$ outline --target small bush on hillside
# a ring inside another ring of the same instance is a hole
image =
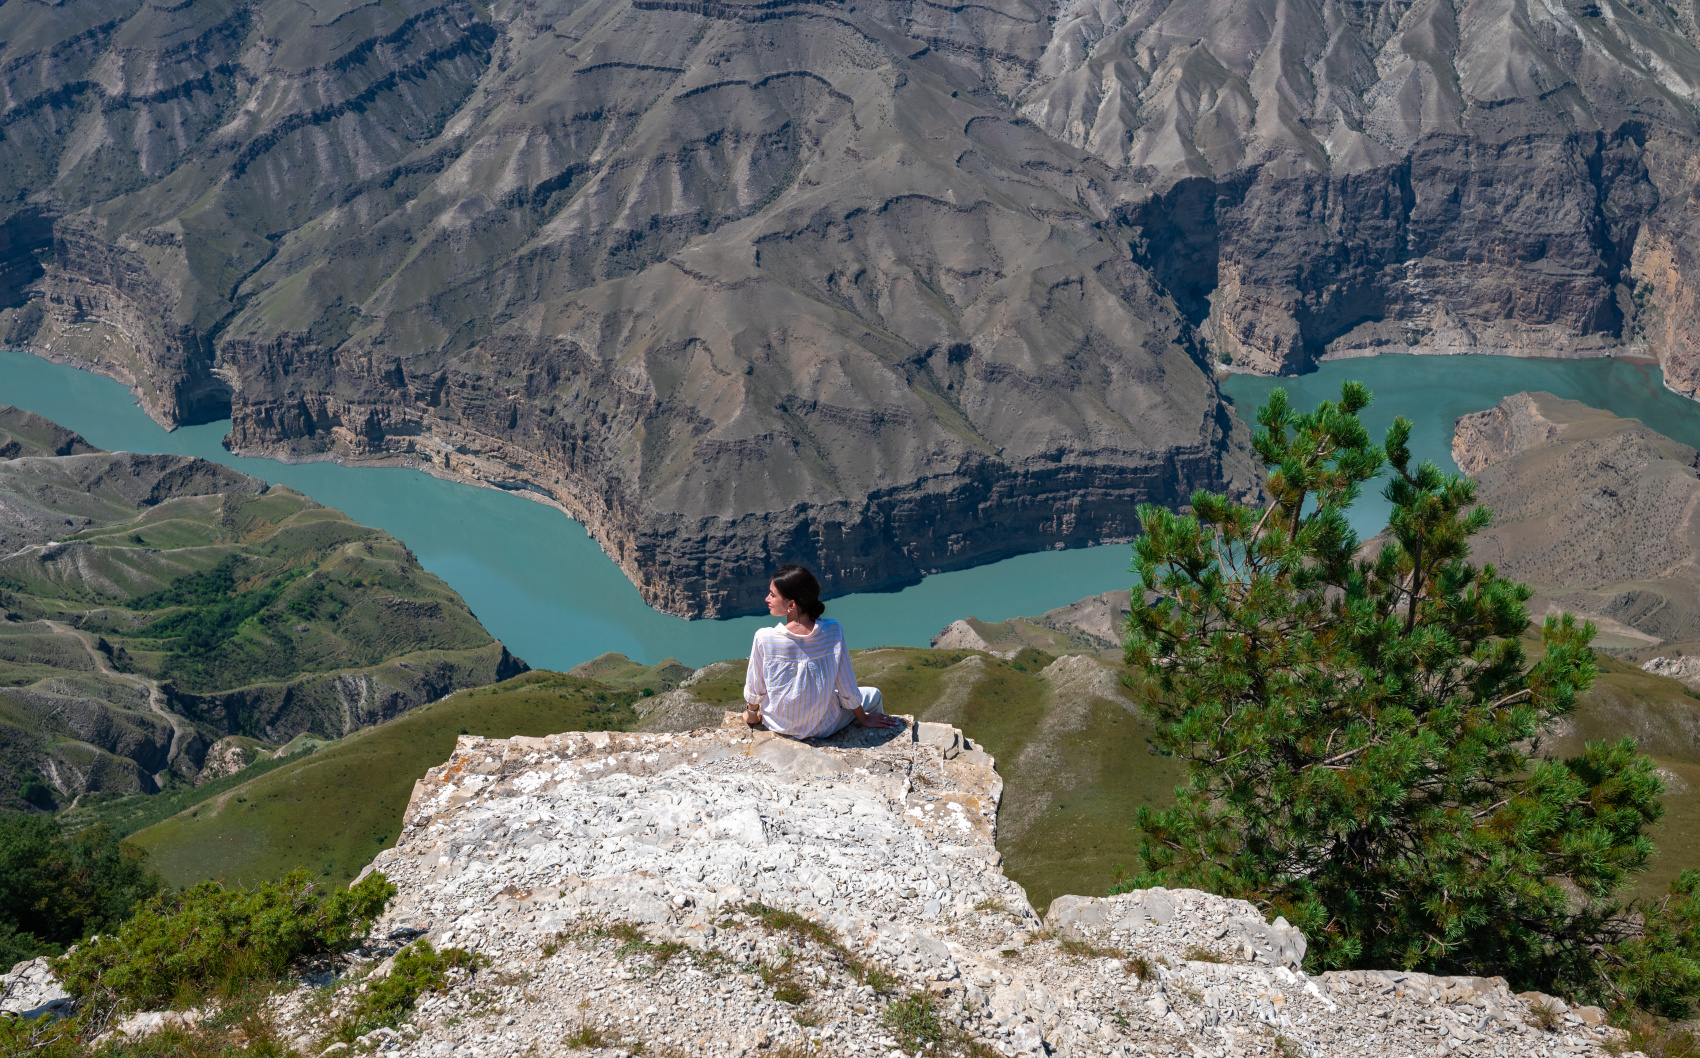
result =
[[[81,1027],[80,1020],[55,1020],[48,1015],[30,1022],[18,1017],[4,1016],[0,1018],[0,1055],[13,1056],[28,1055],[32,1058],[85,1058],[87,1051],[81,1041]]]
[[[1619,1007],[1637,1009],[1664,1018],[1684,1019],[1692,1016],[1692,1002],[1700,993],[1700,870],[1685,870],[1670,886],[1664,899],[1645,909],[1643,930],[1605,949],[1602,973],[1607,994]]]
[[[115,932],[84,944],[54,965],[68,991],[93,1010],[187,1008],[213,995],[238,993],[251,983],[279,978],[291,962],[302,956],[340,950],[362,935],[397,890],[381,873],[375,873],[348,889],[326,889],[299,869],[277,882],[262,883],[251,889],[228,889],[215,882],[204,882],[176,894],[156,896]]]
[[[356,1012],[364,1026],[362,1032],[381,1026],[393,1026],[412,1009],[420,996],[427,992],[441,991],[447,983],[449,971],[457,969],[471,970],[488,963],[487,959],[461,948],[451,948],[438,951],[428,942],[420,940],[398,952],[388,975],[370,984],[356,1002]]]
[[[101,825],[68,836],[48,817],[0,812],[0,972],[19,960],[61,953],[66,946],[93,933],[111,930],[138,904],[162,889],[163,881],[148,869],[142,851],[118,841]]]
[[[474,970],[489,963],[487,958],[459,948],[437,950],[426,941],[420,940],[398,952],[387,975],[370,982],[354,1001],[352,1008],[331,1031],[324,1043],[338,1041],[349,1042],[380,1027],[395,1027],[413,1010],[420,996],[428,992],[441,991],[447,986],[451,970]]]

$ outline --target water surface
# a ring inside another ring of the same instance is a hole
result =
[[[108,378],[20,353],[0,351],[0,403],[27,408],[64,425],[103,449],[201,456],[273,483],[284,484],[402,540],[425,566],[458,591],[490,632],[534,667],[565,669],[611,650],[651,664],[671,655],[692,666],[747,654],[754,630],[771,618],[686,621],[653,611],[581,525],[548,506],[502,491],[441,480],[417,470],[344,466],[327,462],[296,464],[234,456],[221,446],[229,421],[165,431],[145,415],[125,386]],[[1129,586],[1129,553],[1125,544],[1021,556],[970,570],[934,575],[902,591],[852,595],[829,600],[829,613],[842,622],[852,648],[891,645],[923,646],[949,622],[971,615],[990,621],[1040,613],[1092,594]]]
[[[1278,385],[1286,388],[1295,406],[1307,410],[1323,400],[1337,400],[1342,382],[1351,378],[1366,383],[1375,399],[1362,417],[1379,443],[1397,414],[1414,421],[1410,445],[1414,461],[1431,460],[1450,472],[1459,471],[1450,451],[1456,418],[1494,406],[1502,397],[1524,390],[1542,390],[1643,421],[1650,428],[1700,449],[1700,404],[1665,389],[1657,366],[1612,359],[1527,359],[1479,355],[1438,356],[1393,354],[1327,362],[1310,374],[1282,379],[1234,374],[1221,386],[1248,425],[1254,425],[1257,408]],[[1391,505],[1381,496],[1381,482],[1366,488],[1352,515],[1353,526],[1366,537],[1383,529]]]
[[[744,654],[761,617],[689,622],[653,611],[580,525],[552,508],[509,493],[441,480],[419,471],[238,458],[221,447],[227,421],[165,432],[141,411],[125,386],[112,380],[17,352],[0,352],[0,401],[35,411],[77,431],[103,449],[200,455],[271,482],[287,485],[403,540],[429,569],[459,591],[493,635],[534,666],[563,669],[611,650],[651,664],[669,655],[693,665]],[[1637,418],[1677,440],[1700,448],[1700,406],[1665,390],[1657,368],[1612,360],[1529,360],[1498,357],[1390,355],[1327,363],[1313,373],[1285,380],[1236,375],[1222,386],[1248,420],[1275,385],[1285,386],[1301,408],[1337,396],[1342,379],[1362,379],[1377,396],[1366,417],[1378,440],[1397,413],[1414,419],[1413,452],[1451,469],[1451,425],[1459,415],[1480,410],[1521,389],[1541,389]],[[964,571],[934,575],[900,592],[858,594],[830,600],[830,612],[844,623],[851,646],[923,645],[948,622],[971,615],[990,621],[1037,613],[1097,593],[1130,585],[1128,548],[1114,545],[1022,556]],[[1374,533],[1384,523],[1387,506],[1376,486],[1366,490],[1355,519],[1361,533]]]

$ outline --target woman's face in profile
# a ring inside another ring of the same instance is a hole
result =
[[[766,598],[766,602],[769,608],[770,615],[778,617],[788,616],[791,602],[783,597],[771,580]]]

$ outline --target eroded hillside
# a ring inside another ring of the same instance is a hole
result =
[[[484,630],[456,593],[423,569],[401,543],[293,492],[194,457],[103,452],[39,416],[0,406],[0,803],[66,804],[89,793],[144,793],[231,773],[306,733],[333,739],[463,688],[506,678],[525,668]]]

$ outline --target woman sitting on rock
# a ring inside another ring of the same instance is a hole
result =
[[[902,722],[883,713],[879,689],[857,685],[839,623],[822,615],[826,606],[819,600],[820,584],[808,568],[786,564],[772,578],[766,600],[771,614],[785,619],[781,625],[759,629],[754,638],[744,691],[747,707],[744,720],[752,726],[763,723],[768,730],[798,738],[826,737],[854,723],[877,729],[899,727]]]

